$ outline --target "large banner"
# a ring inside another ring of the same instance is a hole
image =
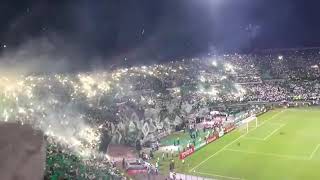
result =
[[[209,136],[207,139],[206,143],[208,144],[218,139],[219,137],[216,135],[211,135],[213,136]]]
[[[180,153],[180,158],[181,160],[184,159],[189,156],[195,152],[195,149],[193,145],[192,147],[188,149],[183,152]]]
[[[225,128],[224,129],[224,133],[226,134],[234,130],[235,128],[235,126],[233,125]]]

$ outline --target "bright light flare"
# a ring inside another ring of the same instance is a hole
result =
[[[213,60],[211,64],[215,67],[217,67],[218,63],[217,65],[217,61],[214,60],[214,62]]]
[[[199,78],[199,79],[201,82],[205,82],[206,80],[206,78],[205,77],[201,75]]]
[[[234,66],[229,63],[226,63],[224,66],[226,71],[234,72]]]

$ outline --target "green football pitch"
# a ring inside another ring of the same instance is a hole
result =
[[[301,108],[297,109],[279,109],[270,111],[258,117],[258,128],[253,124],[249,126],[249,131],[247,132],[246,128],[239,128],[205,147],[186,159],[184,165],[179,160],[176,164],[177,172],[204,177],[208,177],[213,179],[230,180],[244,179],[249,180],[277,180],[312,179],[320,179],[320,109],[316,108]]]

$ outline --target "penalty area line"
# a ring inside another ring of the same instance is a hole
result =
[[[318,144],[310,155],[309,158],[310,161],[313,157],[315,153],[316,153],[320,146],[320,144]]]
[[[265,141],[269,138],[279,130],[286,125],[284,124],[282,125],[278,128],[273,131],[267,136],[263,139]]]
[[[190,172],[194,171],[195,172],[194,170],[200,166],[204,163],[207,162],[207,161],[221,152],[229,146],[233,144],[233,143],[237,141],[246,135],[247,134],[244,134],[242,135],[233,141],[226,145],[222,148],[210,156],[206,159],[201,162],[197,165],[188,171]]]
[[[250,131],[240,136],[220,149],[220,150],[217,151],[206,159],[201,162],[197,165],[189,170],[189,172],[190,172],[194,171],[195,173],[195,169],[196,169],[204,163],[208,161],[210,159],[218,154],[228,147],[232,145],[234,143],[240,139],[246,136]],[[264,124],[270,120],[276,117],[283,112],[285,111],[283,110],[279,112],[278,112],[272,116],[268,119],[263,122],[263,123],[251,130],[252,131],[256,129]]]

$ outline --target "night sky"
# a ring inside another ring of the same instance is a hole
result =
[[[213,50],[221,52],[250,52],[255,49],[301,47],[307,47],[320,46],[320,2],[316,1],[288,0],[75,0],[9,0],[2,0],[0,4],[0,41],[2,54],[13,53],[31,43],[38,54],[39,49],[50,48],[55,50],[49,52],[55,55],[57,54],[72,58],[79,57],[85,59],[79,64],[87,65],[91,59],[99,59],[99,63],[113,63],[126,59],[128,64],[151,62],[163,62],[185,57],[199,56]]]

